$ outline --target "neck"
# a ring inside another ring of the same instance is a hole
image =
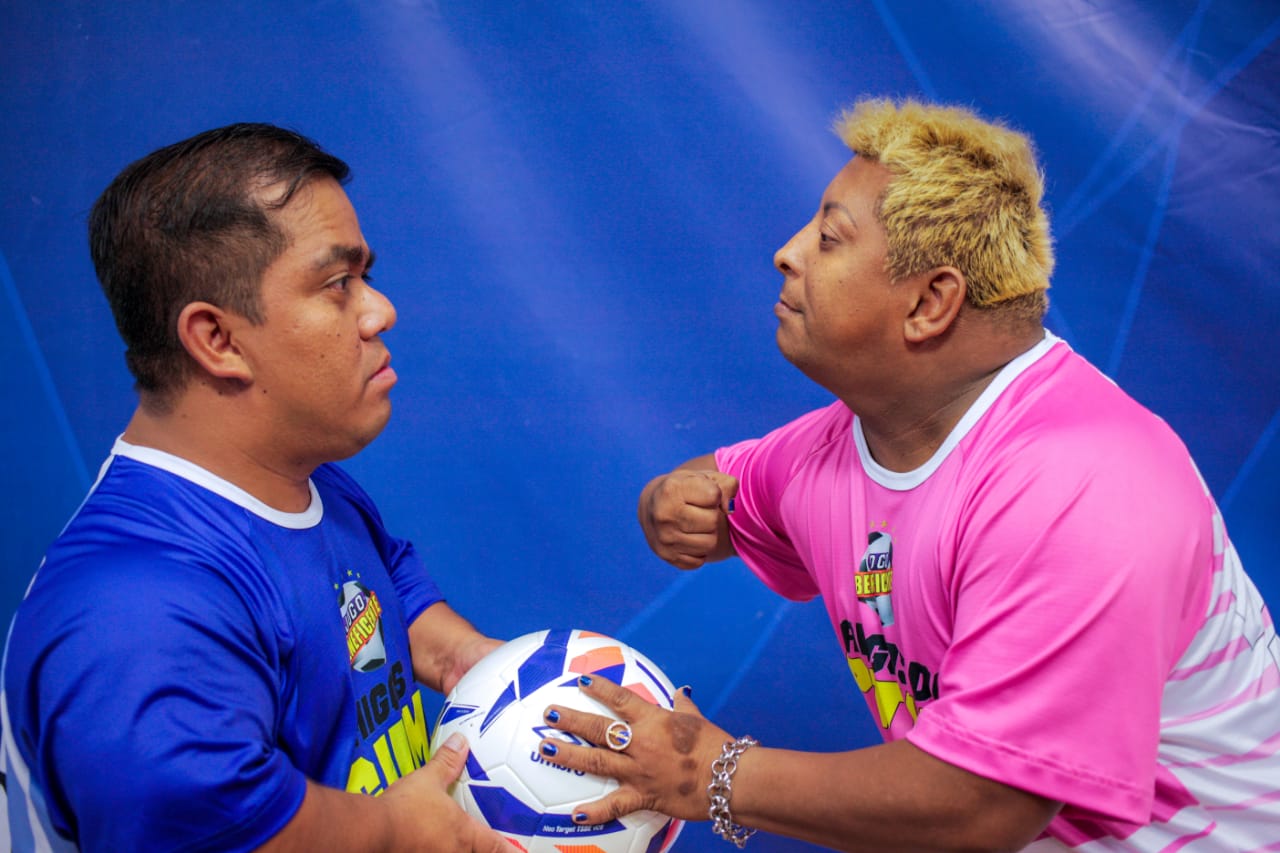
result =
[[[170,407],[151,406],[144,399],[135,411],[123,435],[126,442],[163,451],[186,460],[237,486],[272,508],[287,512],[301,512],[310,505],[309,477],[315,466],[283,459],[273,452],[271,440],[257,440],[252,425],[229,416],[228,407],[209,400],[200,391],[188,390]]]
[[[999,372],[998,368],[962,385],[921,398],[920,405],[900,404],[890,408],[864,407],[860,409],[849,406],[858,414],[869,451],[877,463],[891,471],[904,472],[918,468],[932,457],[972,405]]]
[[[854,395],[840,397],[859,417],[868,448],[876,462],[891,471],[904,472],[918,468],[931,458],[983,392],[1010,361],[1029,350],[1043,339],[1043,328],[1033,333],[1012,337],[989,333],[953,338],[944,345],[909,357],[903,370],[894,372],[894,389],[878,398]]]

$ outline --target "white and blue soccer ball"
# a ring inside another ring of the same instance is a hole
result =
[[[667,677],[650,659],[623,643],[604,635],[582,630],[542,630],[508,641],[477,663],[449,693],[440,712],[432,742],[438,744],[455,732],[462,732],[471,747],[463,774],[449,791],[463,809],[503,835],[526,853],[662,853],[672,846],[684,823],[654,812],[641,811],[602,825],[580,826],[571,821],[574,807],[600,798],[618,787],[616,781],[548,764],[538,751],[541,739],[552,736],[583,745],[584,741],[547,726],[542,714],[550,704],[612,716],[604,706],[581,693],[577,678],[583,674],[599,675],[624,686],[646,700],[669,710],[674,706],[674,687]]]

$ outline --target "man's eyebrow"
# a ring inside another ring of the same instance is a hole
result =
[[[855,227],[858,225],[857,221],[848,208],[839,202],[832,201],[824,204],[822,208],[822,212],[825,217],[833,211],[837,211],[842,212]]]
[[[372,267],[377,255],[373,251],[362,246],[355,246],[333,245],[326,255],[318,257],[314,265],[318,271],[339,262],[344,262],[354,265],[362,265],[366,270]]]

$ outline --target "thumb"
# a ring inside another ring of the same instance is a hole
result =
[[[692,686],[685,685],[678,689],[674,698],[673,707],[674,712],[688,713],[705,719],[705,717],[691,698]]]
[[[454,732],[444,742],[438,746],[421,772],[428,772],[444,787],[457,780],[464,768],[469,749],[466,739],[460,732]]]
[[[475,821],[476,831],[476,838],[472,845],[473,850],[479,853],[514,853],[525,848],[519,846],[516,842],[501,835],[478,821]]]
[[[465,737],[459,732],[454,732],[443,743],[438,746],[428,763],[417,773],[430,773],[442,788],[446,788],[459,777],[465,765],[469,747]],[[475,853],[512,853],[514,842],[510,841],[472,815],[467,816],[474,834],[469,844],[469,849]]]
[[[727,514],[733,512],[733,503],[739,489],[739,480],[734,476],[718,471],[707,471],[707,476],[720,488],[720,509]]]

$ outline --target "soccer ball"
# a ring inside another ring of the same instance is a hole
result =
[[[549,736],[584,745],[585,741],[547,726],[542,714],[550,704],[612,716],[604,706],[580,693],[578,675],[597,674],[629,689],[646,700],[671,710],[675,688],[663,672],[641,653],[610,637],[582,630],[545,630],[524,635],[500,646],[476,664],[449,693],[440,712],[432,742],[438,744],[455,732],[464,733],[471,749],[464,770],[449,792],[464,810],[504,835],[525,853],[660,853],[671,848],[684,823],[654,812],[640,811],[602,825],[579,826],[570,819],[574,807],[603,797],[619,785],[616,781],[552,765],[542,758],[538,743]]]

